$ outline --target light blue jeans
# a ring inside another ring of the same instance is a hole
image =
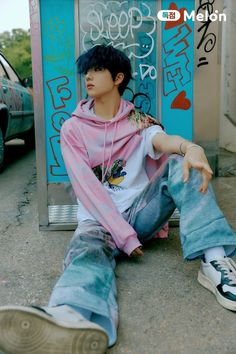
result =
[[[136,231],[140,240],[144,244],[153,238],[156,234],[168,220],[176,207],[180,212],[180,236],[184,259],[190,260],[201,257],[206,249],[217,246],[224,246],[227,256],[234,254],[236,246],[236,237],[218,206],[212,188],[210,184],[206,194],[202,194],[198,190],[201,183],[201,174],[192,168],[189,181],[183,184],[182,156],[171,154],[159,172],[154,176],[147,186],[135,200],[130,208],[121,215],[131,224]],[[116,265],[115,257],[119,252],[110,234],[97,221],[87,220],[79,224],[69,245],[64,262],[65,268],[53,291],[50,299],[49,306],[56,306],[66,304],[83,313],[89,320],[97,323],[105,328],[109,336],[109,346],[113,345],[116,341],[117,336],[118,318],[117,294],[114,270]]]

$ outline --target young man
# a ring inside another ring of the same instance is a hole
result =
[[[165,133],[160,124],[149,116],[135,111],[132,103],[120,99],[131,77],[131,66],[129,60],[124,53],[110,46],[95,46],[78,58],[78,72],[84,74],[89,99],[81,101],[70,119],[64,123],[61,132],[61,148],[65,163],[75,194],[79,201],[78,216],[79,224],[69,245],[65,259],[65,268],[51,295],[49,306],[44,308],[4,307],[0,308],[0,348],[8,353],[64,353],[104,353],[107,347],[115,344],[117,336],[118,312],[114,271],[115,265],[115,257],[121,250],[130,256],[143,256],[142,244],[166,231],[166,223],[176,207],[180,210],[180,235],[184,258],[190,260],[201,257],[201,268],[198,275],[199,282],[215,294],[217,301],[225,308],[236,311],[236,265],[229,256],[235,252],[236,237],[216,203],[212,188],[209,184],[212,172],[204,152],[203,148],[178,136],[171,136]]]

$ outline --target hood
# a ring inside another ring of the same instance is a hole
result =
[[[79,120],[80,137],[83,141],[83,145],[85,146],[89,156],[90,163],[92,168],[101,165],[102,175],[102,182],[104,182],[106,174],[116,159],[122,159],[126,161],[135,148],[140,143],[141,137],[138,132],[140,130],[134,122],[128,119],[130,112],[134,109],[134,105],[131,103],[122,99],[117,114],[110,120],[106,120],[103,118],[95,115],[92,110],[93,100],[81,100],[72,115],[74,118]]]
[[[91,109],[92,108],[94,104],[94,100],[92,99],[88,99],[90,100],[84,100],[80,101],[78,105],[72,115],[78,117],[83,120],[87,120],[87,123],[91,122],[91,124],[95,123],[97,125],[101,124],[101,125],[109,123],[111,124],[117,121],[127,118],[127,116],[134,107],[133,103],[130,102],[122,99],[121,100],[119,109],[117,113],[111,120],[107,120],[94,114]]]

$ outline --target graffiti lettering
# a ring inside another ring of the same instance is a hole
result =
[[[164,81],[164,95],[168,95],[172,92],[185,85],[191,81],[191,73],[188,68],[189,60],[186,51],[190,44],[187,42],[187,38],[192,31],[189,26],[186,24],[179,27],[177,33],[167,42],[163,44],[164,51],[166,55],[164,59],[165,64],[163,68],[164,74],[163,83]]]
[[[164,96],[168,96],[173,93],[175,97],[171,97],[171,101],[170,108],[173,109],[189,110],[191,107],[191,101],[188,97],[187,90],[182,88],[191,82],[192,78],[191,69],[191,65],[189,57],[190,38],[189,37],[192,32],[192,30],[188,24],[184,22],[183,15],[185,8],[178,9],[177,5],[171,2],[169,10],[180,10],[181,16],[178,21],[170,23],[166,23],[165,28],[166,31],[174,31],[174,35],[170,37],[168,35],[168,41],[163,44],[163,63],[164,61],[163,70],[163,90]]]
[[[199,33],[203,32],[197,45],[197,49],[200,49],[203,45],[205,53],[210,53],[215,47],[217,39],[215,34],[212,32],[213,33],[208,33],[212,22],[208,17],[207,21],[201,21],[202,25],[198,29],[198,33]],[[197,14],[198,14],[203,11],[207,11],[209,16],[210,15],[214,12],[214,6],[215,0],[199,0],[199,5],[197,9]],[[199,63],[196,65],[199,67],[204,66],[209,64],[206,57],[203,57],[199,59]]]
[[[141,80],[142,80],[146,79],[144,78],[148,76],[151,78],[149,79],[155,80],[157,77],[157,71],[155,67],[153,66],[152,66],[145,64],[139,64],[139,65]]]
[[[63,159],[60,150],[60,137],[61,136],[58,135],[50,137],[49,142],[50,140],[50,145],[53,156],[54,162],[55,160],[55,165],[50,165],[50,171],[51,175],[58,176],[62,176],[67,174],[65,173],[64,172],[64,168],[62,168],[63,164]],[[58,154],[55,153],[58,152]]]
[[[92,46],[87,44],[92,41],[93,45],[99,44],[103,41],[107,44],[111,44],[115,47],[120,47],[124,50],[127,50],[129,58],[135,57],[136,58],[143,58],[148,57],[154,48],[154,44],[153,34],[156,29],[156,22],[155,18],[151,16],[151,11],[148,5],[142,2],[142,9],[138,7],[128,7],[128,1],[121,2],[115,1],[109,1],[105,4],[100,2],[93,3],[84,9],[84,16],[80,16],[85,20],[81,23],[82,41],[82,48],[85,50]],[[150,43],[151,43],[146,50],[141,52],[140,42],[135,40],[135,33],[137,30],[144,33]],[[144,18],[149,17],[151,21],[150,31],[148,32],[144,29],[145,23]]]
[[[69,100],[71,97],[71,91],[65,86],[68,86],[69,82],[69,80],[66,76],[62,76],[55,79],[49,80],[46,83],[49,89],[54,109],[64,108],[66,106],[64,101]]]
[[[156,53],[153,49],[148,57],[142,58],[136,61],[138,65],[139,71],[139,76],[137,82],[136,93],[140,93],[135,102],[137,102],[137,108],[141,107],[140,109],[144,112],[156,116],[157,104],[157,92],[156,81],[157,77],[156,60]],[[140,43],[140,54],[145,53],[150,48],[152,44],[147,36],[143,33],[137,32],[137,39]],[[156,33],[153,37],[155,42],[157,42]],[[149,28],[149,21],[146,25],[147,32]],[[150,99],[147,98],[152,96],[152,105]]]
[[[211,52],[214,48],[216,44],[216,36],[214,33],[210,33],[206,34],[210,25],[211,22],[205,22],[198,30],[198,32],[202,32],[200,31],[204,30],[204,32],[197,46],[197,50],[198,49],[204,44],[204,51],[207,53]]]
[[[55,78],[48,81],[46,83],[49,90],[53,107],[56,112],[53,113],[51,117],[52,127],[57,134],[50,137],[49,141],[51,150],[55,164],[50,166],[50,171],[51,175],[56,176],[66,176],[65,170],[60,148],[60,137],[59,133],[62,125],[66,119],[70,116],[67,112],[63,111],[58,111],[58,109],[62,108],[66,108],[66,102],[71,98],[72,94],[70,90],[67,86],[69,85],[69,79],[65,75],[61,77]]]
[[[148,95],[144,93],[140,92],[138,93],[134,93],[132,89],[128,88],[127,91],[129,92],[130,98],[129,96],[129,101],[133,103],[135,107],[145,113],[149,113],[151,108],[151,103],[150,94]],[[139,88],[142,90],[142,87]],[[144,89],[146,89],[145,87]]]
[[[61,111],[59,112],[55,112],[52,116],[52,125],[55,130],[55,131],[60,132],[60,130],[62,126],[62,125],[66,119],[70,117],[70,115],[66,112]]]
[[[199,6],[197,10],[197,14],[202,11],[207,11],[207,12],[209,15],[213,13],[214,11],[213,4],[214,6],[215,0],[199,0]]]

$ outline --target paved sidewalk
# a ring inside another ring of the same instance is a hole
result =
[[[120,309],[120,317],[119,338],[116,346],[109,350],[107,354],[232,354],[236,354],[236,338],[235,333],[236,313],[225,310],[216,302],[212,294],[200,286],[196,280],[199,265],[198,261],[188,263],[183,261],[178,236],[178,228],[171,229],[169,239],[154,242],[144,249],[144,258],[137,260],[125,258],[119,261],[117,269],[117,279]],[[64,252],[72,232],[38,232],[37,201],[35,179],[29,176],[32,182],[27,184],[27,203],[21,205],[21,214],[17,222],[7,226],[0,234],[0,299],[1,305],[10,304],[27,305],[32,304],[41,304],[46,305],[52,288],[61,272]],[[236,177],[220,177],[213,182],[219,202],[235,231],[236,229]]]

